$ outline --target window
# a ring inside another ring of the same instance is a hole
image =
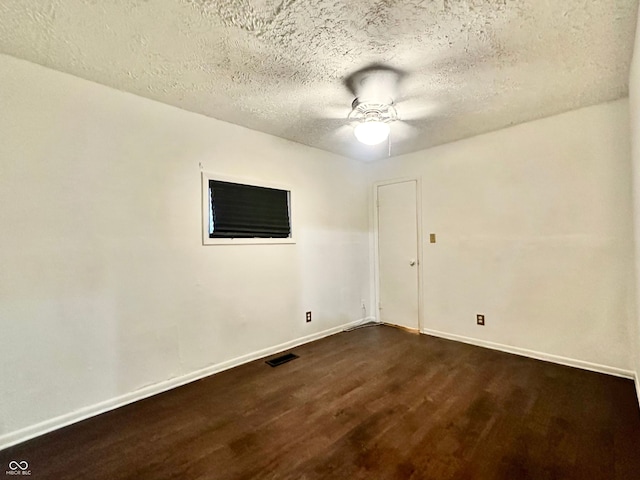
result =
[[[203,209],[205,219],[203,237],[204,244],[279,243],[292,243],[290,204],[291,196],[290,190],[263,185],[241,183],[203,174],[203,200],[206,199]]]

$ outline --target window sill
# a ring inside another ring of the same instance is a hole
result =
[[[229,238],[207,238],[203,238],[203,246],[214,245],[253,245],[276,244],[296,244],[295,239],[291,238],[239,238],[235,239]]]

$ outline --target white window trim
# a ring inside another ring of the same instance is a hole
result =
[[[250,245],[273,244],[295,244],[293,225],[294,225],[293,208],[293,190],[288,186],[280,184],[269,183],[259,180],[247,178],[242,178],[202,171],[201,179],[202,193],[202,237],[203,245]],[[209,180],[215,180],[275,189],[285,190],[289,192],[289,215],[291,230],[291,237],[285,238],[209,238]]]

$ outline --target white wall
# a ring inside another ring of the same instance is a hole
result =
[[[634,316],[633,263],[628,104],[626,99],[563,114],[373,164],[370,179],[374,181],[416,176],[422,177],[422,199],[424,304],[423,329],[447,336],[483,344],[492,343],[543,358],[629,375],[632,367],[631,320]],[[476,313],[486,314],[486,327],[476,326]],[[431,232],[437,233],[437,244],[427,243]]]
[[[362,318],[361,299],[370,300],[366,174],[362,163],[170,107],[5,56],[0,56],[0,342],[0,446],[131,398],[144,387],[153,392],[153,386],[267,348],[343,325]],[[202,246],[200,162],[206,171],[288,185],[294,189],[296,245]],[[305,310],[313,311],[313,322],[304,323]]]
[[[630,119],[631,125],[631,146],[633,178],[633,192],[634,208],[633,221],[635,232],[635,261],[636,283],[636,298],[640,301],[640,28],[636,28],[634,52],[631,68],[629,86]],[[632,333],[634,350],[634,367],[636,378],[636,389],[640,403],[640,316],[636,316],[633,323],[634,329]],[[637,22],[640,26],[640,12]],[[640,315],[640,307],[636,311]]]

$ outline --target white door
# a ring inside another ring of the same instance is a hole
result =
[[[379,308],[381,322],[397,325],[413,329],[419,329],[418,260],[417,186],[417,180],[411,180],[377,186],[378,244],[379,289]]]

